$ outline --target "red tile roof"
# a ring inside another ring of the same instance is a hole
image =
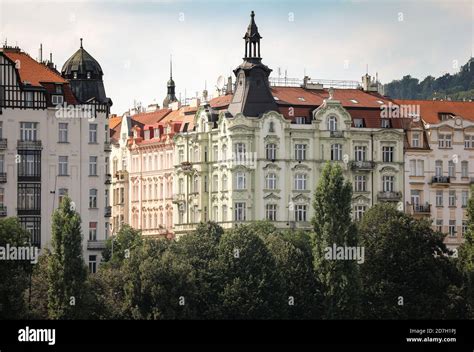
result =
[[[226,108],[230,103],[233,95],[231,94],[227,94],[229,95],[221,96],[217,97],[210,100],[209,103],[211,107],[215,109]]]
[[[109,127],[110,129],[114,129],[115,127],[121,123],[122,119],[122,117],[120,116],[114,116],[109,118]]]
[[[142,125],[152,125],[156,123],[161,121],[164,117],[168,115],[171,111],[170,109],[161,109],[156,111],[150,112],[139,113],[131,116],[131,120],[137,122]]]
[[[474,102],[462,102],[444,101],[422,100],[402,100],[398,99],[394,101],[399,104],[419,106],[421,118],[425,123],[435,124],[440,122],[439,113],[449,113],[463,118],[474,122]]]
[[[3,51],[4,55],[14,62],[18,62],[17,66],[22,83],[29,82],[33,86],[42,86],[41,82],[42,83],[67,83],[67,81],[58,74],[43,64],[39,63],[24,52],[17,52]]]

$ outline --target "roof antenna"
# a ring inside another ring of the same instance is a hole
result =
[[[170,54],[170,79],[172,79],[172,54]]]
[[[83,48],[83,38],[80,38],[80,48]]]
[[[368,69],[369,65],[367,63],[366,65],[366,73],[368,76]]]

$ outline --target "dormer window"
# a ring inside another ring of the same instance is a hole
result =
[[[159,128],[155,128],[154,131],[154,138],[159,138],[160,136]]]
[[[91,73],[89,70],[87,73],[87,79],[91,79]]]
[[[55,86],[55,92],[56,94],[60,94],[64,93],[62,91],[62,85],[58,84],[56,85]]]
[[[305,124],[306,122],[306,121],[305,117],[299,116],[298,115],[295,119],[295,123],[298,124]]]
[[[420,147],[420,133],[414,132],[416,133],[412,133],[412,147],[416,148]]]
[[[357,128],[363,128],[364,126],[364,120],[361,118],[355,118],[354,121],[354,126]]]
[[[453,118],[453,115],[449,113],[440,113],[439,115],[440,121],[446,121]]]
[[[381,122],[381,127],[384,128],[390,128],[390,120],[388,119],[382,119]]]
[[[330,131],[337,131],[337,118],[334,116],[330,116],[328,119],[328,124],[327,129]]]
[[[145,130],[144,133],[144,139],[146,140],[150,139],[150,130]]]
[[[74,72],[73,75],[73,79],[77,79],[78,75],[77,77],[77,72]]]

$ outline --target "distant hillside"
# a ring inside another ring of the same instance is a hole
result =
[[[451,98],[451,100],[474,100],[474,59],[472,58],[463,66],[459,72],[453,75],[447,74],[437,78],[429,76],[420,82],[417,78],[414,78],[409,75],[405,76],[400,80],[395,80],[385,85],[385,94],[392,98],[403,99],[426,99],[430,100],[434,98],[444,99]]]

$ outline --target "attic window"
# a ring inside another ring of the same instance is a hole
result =
[[[453,118],[453,115],[450,113],[440,113],[439,115],[440,121],[446,121]]]
[[[305,124],[306,122],[306,120],[304,116],[297,116],[295,119],[295,123],[298,124]]]
[[[74,72],[73,75],[73,79],[77,79],[77,72]]]
[[[360,103],[358,101],[354,99],[350,99],[351,102],[355,104],[356,104]]]
[[[146,140],[150,139],[150,130],[145,130],[144,137],[145,141]]]
[[[363,128],[364,126],[364,120],[361,118],[358,118],[354,119],[354,126],[357,128]]]
[[[89,70],[87,73],[87,79],[91,79],[91,73]]]
[[[160,136],[159,128],[155,128],[154,131],[154,138],[159,138]]]
[[[305,98],[301,97],[298,97],[298,100],[304,102],[306,101]]]
[[[55,93],[58,94],[62,94],[62,85],[58,84],[56,84],[55,87]]]
[[[384,128],[390,128],[390,120],[388,119],[381,119],[381,127]]]

